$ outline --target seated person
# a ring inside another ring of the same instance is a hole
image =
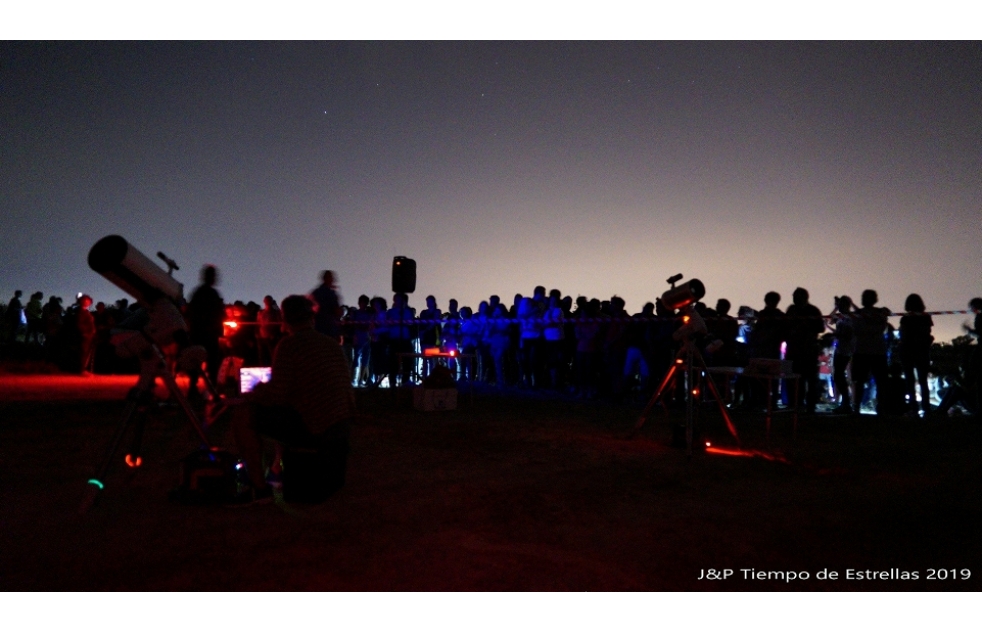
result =
[[[253,501],[271,498],[272,492],[264,477],[261,435],[288,446],[319,450],[337,461],[341,486],[348,452],[349,419],[355,414],[354,395],[349,368],[339,342],[314,330],[314,312],[310,299],[293,294],[282,301],[283,326],[288,335],[280,341],[273,355],[270,382],[258,386],[245,396],[245,404],[235,407],[232,419],[233,431],[253,488]]]

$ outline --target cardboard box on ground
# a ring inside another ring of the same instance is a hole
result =
[[[414,409],[422,411],[456,410],[457,405],[457,395],[456,382],[453,374],[448,367],[441,365],[436,365],[424,380],[422,386],[414,388]]]
[[[444,388],[432,389],[422,386],[414,388],[414,409],[422,411],[428,411],[455,410],[457,406],[457,390],[454,388]]]

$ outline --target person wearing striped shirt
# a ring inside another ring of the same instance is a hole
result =
[[[246,395],[246,405],[237,407],[233,416],[233,431],[257,499],[271,496],[262,465],[262,435],[292,447],[326,451],[346,462],[350,419],[355,415],[354,392],[352,388],[350,371],[340,344],[333,338],[315,330],[313,305],[306,296],[292,295],[282,301],[283,323],[288,335],[281,340],[274,351],[270,382],[259,384],[253,392]]]

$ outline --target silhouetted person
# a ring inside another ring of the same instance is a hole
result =
[[[659,384],[674,362],[675,356],[675,342],[672,336],[678,324],[673,312],[664,303],[659,296],[655,301],[655,313],[657,320],[652,323],[648,330],[648,344],[651,354],[651,364],[650,368],[652,383]]]
[[[6,327],[6,341],[9,345],[14,343],[22,327],[23,306],[20,298],[24,292],[17,289],[8,304],[4,315],[4,319]]]
[[[887,343],[884,336],[888,323],[889,309],[874,307],[878,301],[878,295],[874,290],[866,289],[861,296],[862,308],[854,312],[853,322],[855,327],[856,343],[855,353],[852,360],[852,374],[854,390],[854,398],[853,402],[854,412],[859,413],[864,397],[868,380],[871,375],[879,391],[884,389],[887,375]],[[878,401],[878,410],[882,402],[882,396]]]
[[[77,363],[77,371],[83,375],[90,375],[94,356],[97,327],[94,316],[89,310],[93,303],[92,297],[84,294],[77,299],[74,316],[74,325],[77,331],[76,345]]]
[[[339,320],[342,315],[340,298],[336,290],[336,280],[333,270],[324,270],[321,276],[322,284],[310,292],[310,296],[314,302],[316,311],[315,320],[315,329],[322,334],[327,335],[340,342],[340,333]]]
[[[61,344],[61,333],[64,323],[64,310],[62,306],[62,298],[52,295],[42,309],[43,330],[45,339],[45,356],[48,361],[57,361],[60,353],[59,347]]]
[[[839,401],[839,405],[833,412],[837,414],[848,414],[852,412],[850,385],[847,375],[847,371],[855,351],[855,332],[852,314],[853,308],[852,299],[848,296],[836,297],[836,303],[830,320],[834,327],[833,381],[836,395]]]
[[[625,308],[625,302],[620,296],[613,296],[610,300],[608,310],[609,320],[603,334],[603,362],[602,369],[606,378],[604,382],[605,387],[609,389],[609,395],[616,401],[622,397],[624,388],[624,378],[623,371],[625,364],[627,352],[627,341],[625,337],[628,326],[629,316]]]
[[[443,347],[448,350],[454,349],[458,349],[460,324],[460,318],[459,305],[457,299],[450,299],[448,303],[448,311],[442,315],[443,323],[441,330],[441,336]]]
[[[371,344],[370,326],[373,314],[368,296],[363,294],[358,298],[358,308],[349,310],[347,317],[349,324],[352,353],[351,362],[353,377],[353,384],[357,386],[367,385],[369,379],[369,371]]]
[[[113,372],[113,361],[115,357],[115,351],[111,341],[111,331],[116,322],[111,311],[107,307],[104,302],[99,301],[96,305],[93,315],[96,328],[96,333],[93,354],[92,369],[94,373],[106,374]]]
[[[451,298],[448,302],[448,312],[444,313],[440,316],[441,320],[439,342],[443,350],[447,352],[455,352],[459,351],[460,320],[459,305],[457,299]],[[448,359],[447,365],[455,379],[459,377],[459,365],[456,359]]]
[[[603,342],[601,338],[601,325],[599,321],[601,305],[599,300],[593,299],[586,303],[582,313],[578,310],[575,331],[577,341],[576,358],[576,384],[579,398],[595,398],[598,393],[599,374],[603,358]]]
[[[706,354],[704,358],[708,366],[725,367],[733,367],[738,366],[738,345],[737,338],[739,334],[740,326],[739,322],[729,314],[731,307],[730,301],[721,297],[717,302],[711,318],[706,319],[708,334],[707,339],[713,340],[715,344],[708,348],[711,352]],[[728,403],[732,403],[734,399],[733,379],[721,375],[716,378],[721,382],[723,399]]]
[[[756,314],[756,319],[750,334],[750,358],[781,359],[781,345],[786,339],[786,318],[784,313],[778,308],[781,298],[780,294],[772,291],[767,293],[764,298],[765,307]]]
[[[413,311],[408,305],[408,296],[404,293],[396,293],[393,298],[393,307],[385,314],[388,321],[390,361],[390,386],[394,387],[393,372],[398,371],[400,366],[399,354],[410,354],[414,352],[415,323],[416,319]],[[408,385],[415,362],[412,357],[403,357],[401,365],[400,385]]]
[[[565,380],[565,334],[564,315],[561,305],[561,298],[558,291],[549,296],[549,305],[543,317],[543,339],[542,348],[545,360],[544,365],[549,377],[549,387],[556,389],[561,388]]]
[[[916,372],[916,383],[920,385],[921,407],[926,418],[930,412],[930,392],[928,386],[928,374],[930,367],[931,346],[934,339],[931,333],[933,322],[932,316],[925,313],[926,309],[922,298],[917,294],[910,294],[906,299],[904,308],[907,313],[900,319],[900,354],[903,367],[908,404],[915,416],[918,412],[918,402],[915,390],[915,374]]]
[[[965,383],[968,388],[974,390],[974,393],[967,393],[966,397],[972,400],[974,411],[982,410],[982,298],[977,298],[970,299],[969,308],[975,315],[973,327],[964,326],[967,333],[975,338],[977,343],[967,366]]]
[[[507,355],[509,350],[510,340],[507,308],[503,305],[498,303],[488,319],[484,331],[483,338],[486,342],[493,365],[495,377],[495,384],[499,389],[507,385]]]
[[[294,295],[283,300],[282,311],[287,335],[274,351],[271,380],[267,383],[257,385],[253,393],[246,395],[247,404],[233,409],[233,428],[237,446],[241,452],[253,490],[252,499],[256,501],[271,499],[272,493],[266,481],[262,461],[261,435],[294,448],[317,451],[324,459],[320,465],[328,469],[327,483],[333,492],[343,486],[349,448],[350,421],[356,412],[348,365],[338,342],[314,330],[314,314],[311,302],[307,297]]]
[[[740,326],[738,321],[729,314],[731,307],[730,301],[724,298],[719,298],[716,304],[714,318],[707,320],[707,329],[711,335],[722,342],[722,346],[710,358],[706,358],[707,363],[716,366],[736,366],[737,344],[737,338]]]
[[[954,406],[961,406],[971,414],[978,415],[978,409],[976,404],[977,400],[964,384],[965,372],[960,374],[941,377],[941,386],[938,392],[940,402],[935,414],[939,416],[949,416]]]
[[[543,312],[539,310],[540,303],[531,297],[523,297],[518,304],[517,313],[520,329],[519,353],[520,363],[520,386],[531,388],[541,386],[537,370],[542,346],[542,336],[543,324],[541,320]]]
[[[243,358],[245,366],[257,366],[259,357],[258,342],[259,328],[251,323],[257,323],[261,307],[253,301],[246,303],[236,301],[236,315],[235,320],[240,323],[250,323],[236,328],[230,336],[234,356]]]
[[[968,308],[975,314],[974,323],[974,327],[964,326],[966,332],[982,344],[982,298],[974,298],[969,301]]]
[[[428,322],[421,322],[419,326],[419,343],[421,349],[432,348],[436,348],[440,346],[441,342],[441,329],[439,324],[442,319],[442,311],[437,307],[437,302],[434,296],[431,295],[426,297],[426,309],[422,310],[419,315],[420,321],[430,321]]]
[[[470,307],[466,306],[460,309],[461,322],[460,327],[460,345],[462,354],[474,355],[475,359],[462,363],[462,378],[471,381],[476,380],[480,365],[478,360],[480,355],[480,348],[484,331],[484,325],[481,319],[475,318]],[[488,303],[482,302],[483,307]]]
[[[27,322],[27,326],[25,338],[25,342],[33,342],[40,345],[43,335],[43,292],[37,291],[31,295],[30,299],[24,309]]]
[[[764,296],[765,307],[757,313],[750,335],[749,350],[749,358],[781,359],[781,345],[786,339],[786,315],[778,308],[781,298],[779,293],[771,291]],[[779,381],[774,381],[772,389],[774,397],[779,397]],[[751,390],[759,394],[757,382],[751,382]],[[762,398],[758,397],[754,404],[761,404]]]
[[[817,337],[825,330],[823,315],[820,310],[809,302],[809,293],[803,288],[797,288],[792,295],[793,304],[787,309],[787,359],[791,361],[793,372],[801,376],[800,380],[802,388],[798,389],[798,404],[805,400],[807,412],[814,412],[819,401],[820,387],[818,361],[820,350]]]
[[[225,317],[225,304],[220,294],[215,288],[218,282],[218,271],[214,266],[206,265],[201,270],[201,284],[195,289],[187,306],[187,314],[190,344],[203,346],[207,353],[207,373],[213,383],[217,383],[217,375],[222,359],[222,354],[219,341],[222,336]],[[189,397],[198,398],[197,383],[198,375],[196,371],[190,372]]]
[[[529,353],[522,347],[526,344],[523,339],[527,334],[528,326],[522,316],[523,311],[530,315],[534,313],[534,307],[529,297],[525,297],[520,293],[516,293],[513,298],[513,304],[508,308],[509,328],[509,345],[506,357],[506,362],[509,380],[520,387],[525,385],[527,380],[526,370]],[[491,308],[488,304],[489,315]]]
[[[544,328],[544,316],[549,307],[549,299],[545,287],[540,285],[534,288],[532,299],[534,310],[537,315],[536,320],[538,334],[532,362],[532,370],[534,385],[538,387],[548,384],[547,354],[545,349]],[[558,290],[554,290],[555,294],[559,294]]]
[[[370,334],[371,338],[369,364],[372,384],[378,387],[384,377],[390,376],[389,355],[390,336],[387,321],[387,301],[383,298],[376,296],[370,300],[371,317]],[[394,377],[390,377],[390,385],[394,386]]]
[[[272,360],[273,352],[282,335],[282,323],[283,319],[281,310],[272,296],[268,295],[264,297],[264,308],[258,312],[257,318],[258,326],[257,338],[259,357],[259,365],[264,366],[269,366]]]
[[[626,351],[622,377],[625,381],[637,376],[642,396],[648,392],[651,372],[650,367],[650,351],[648,341],[648,330],[654,317],[655,303],[648,302],[643,307],[642,311],[634,315],[628,325],[624,335]]]

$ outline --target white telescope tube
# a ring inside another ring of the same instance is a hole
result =
[[[144,305],[150,305],[161,295],[177,303],[183,302],[183,285],[174,279],[122,237],[117,235],[110,235],[99,240],[92,248],[88,256],[88,263],[91,268]]]

